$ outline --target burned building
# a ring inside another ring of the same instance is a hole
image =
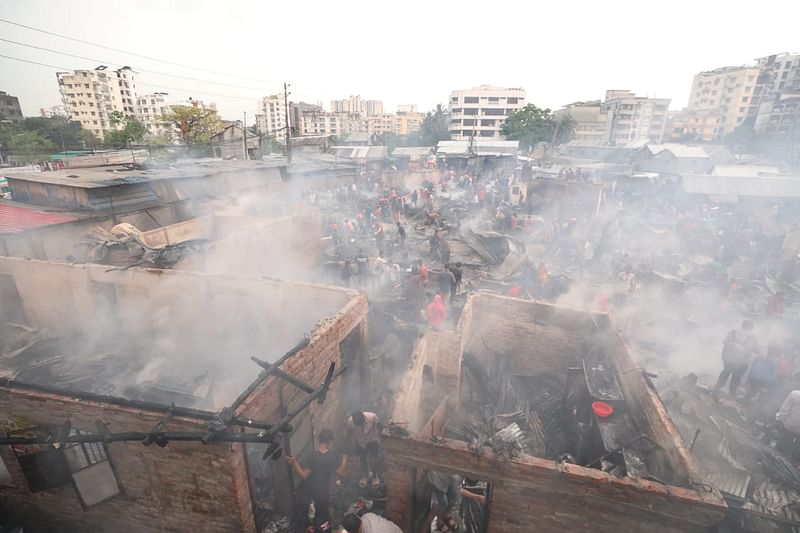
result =
[[[438,488],[429,473],[459,476],[486,496],[485,507],[465,513],[466,531],[702,531],[721,522],[727,507],[717,491],[704,481],[660,400],[650,378],[632,357],[624,340],[615,332],[608,316],[484,293],[469,296],[456,331],[428,331],[415,349],[413,365],[404,378],[393,416],[393,423],[384,434],[388,465],[387,492],[389,517],[409,532],[419,526],[430,506],[430,493]]]
[[[147,269],[111,269],[102,265],[79,265],[0,257],[0,423],[4,445],[0,447],[0,498],[7,516],[41,529],[110,531],[139,530],[261,531],[270,509],[287,509],[292,488],[285,469],[263,457],[275,453],[277,447],[303,458],[321,427],[334,427],[359,400],[359,384],[364,382],[367,299],[353,291],[302,283]]]

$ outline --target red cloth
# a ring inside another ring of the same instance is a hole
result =
[[[427,266],[423,263],[420,267],[419,271],[420,277],[420,283],[423,285],[428,283],[429,275],[429,270]]]
[[[445,319],[445,308],[441,296],[437,294],[427,308],[427,319],[430,326],[437,328],[441,327]]]
[[[521,286],[514,286],[507,291],[507,296],[518,298],[520,295],[521,290]]]

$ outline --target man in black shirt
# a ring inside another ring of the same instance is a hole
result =
[[[292,467],[296,475],[302,480],[298,488],[298,494],[300,498],[296,523],[302,522],[302,516],[307,516],[309,503],[313,500],[315,507],[315,526],[323,526],[327,522],[331,530],[329,505],[330,493],[330,480],[334,471],[340,479],[345,473],[347,461],[346,455],[333,452],[331,448],[334,438],[332,431],[327,428],[320,432],[318,450],[314,452],[310,460],[308,468],[303,468],[293,456],[287,456],[287,461]]]
[[[455,265],[450,265],[449,269],[453,276],[454,282],[453,286],[451,288],[450,299],[452,303],[455,299],[456,294],[460,288],[463,276],[463,266],[461,262],[457,262]]]

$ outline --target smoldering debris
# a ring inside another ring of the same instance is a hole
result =
[[[95,227],[83,243],[87,246],[87,257],[90,261],[128,268],[135,266],[147,266],[166,269],[171,268],[187,256],[205,250],[208,244],[207,240],[191,240],[173,244],[167,244],[157,247],[152,247],[147,244],[141,231],[127,222],[113,226],[109,232],[100,227]]]

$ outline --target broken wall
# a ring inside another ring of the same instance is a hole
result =
[[[135,531],[139,532],[194,531],[225,532],[256,531],[252,512],[246,512],[251,495],[239,487],[240,480],[247,477],[242,460],[242,445],[233,443],[174,442],[163,448],[155,445],[147,447],[135,441],[108,443],[105,449],[122,493],[88,508],[83,507],[74,487],[69,485],[34,493],[30,492],[18,460],[11,446],[0,446],[0,456],[12,476],[12,485],[0,487],[0,498],[9,514],[7,518],[35,531]],[[111,432],[149,432],[165,414],[118,405],[78,400],[74,398],[15,386],[14,388],[0,387],[0,431],[5,432],[32,425],[51,424],[60,426],[68,419],[75,430],[96,433],[95,419],[103,421]],[[168,431],[205,431],[205,421],[175,416],[167,425]]]
[[[272,362],[314,329],[317,321],[334,315],[354,297],[354,292],[332,287],[249,278],[239,278],[150,269],[111,269],[102,265],[75,265],[0,257],[0,276],[11,281],[19,294],[21,307],[29,325],[55,334],[76,335],[85,339],[84,346],[104,346],[111,343],[117,349],[142,345],[145,368],[134,375],[117,377],[140,382],[155,379],[148,373],[183,376],[188,370],[199,372],[206,368],[214,373],[211,403],[203,408],[218,408],[229,403],[255,379],[258,368],[250,360],[251,355]],[[115,389],[121,390],[127,383],[118,382]]]

